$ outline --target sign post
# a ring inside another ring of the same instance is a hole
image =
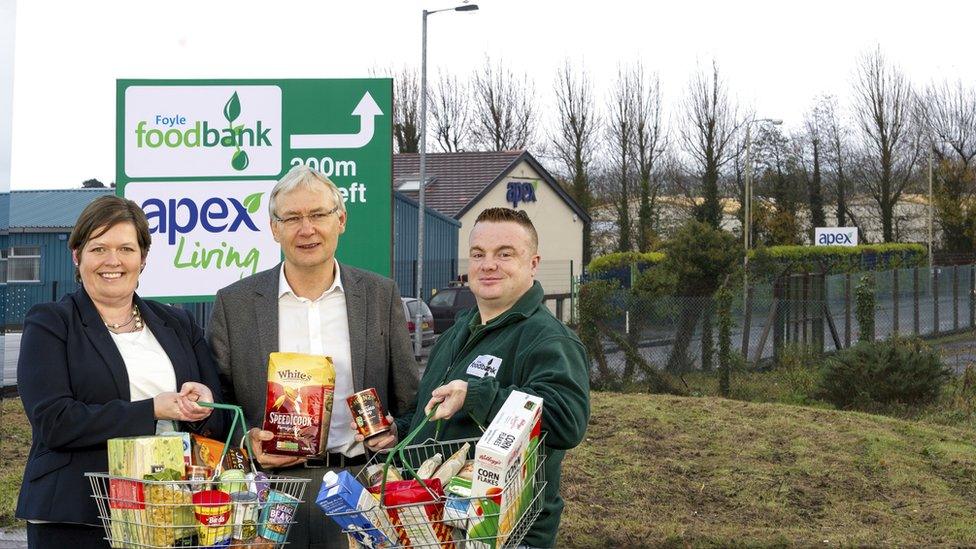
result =
[[[814,245],[821,246],[858,246],[858,232],[857,227],[815,227],[815,234]]]
[[[392,260],[392,79],[340,79],[334,80],[118,80],[117,84],[117,194],[136,201],[146,213],[153,238],[146,271],[140,278],[140,294],[172,302],[210,301],[218,289],[277,264],[282,256],[270,230],[269,195],[277,180],[295,165],[304,164],[325,174],[340,188],[348,214],[348,224],[337,253],[339,261],[390,276]]]

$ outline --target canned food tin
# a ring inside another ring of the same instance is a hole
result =
[[[346,399],[357,427],[358,432],[366,438],[372,437],[390,430],[391,424],[387,419],[386,415],[375,388],[369,388],[353,394]]]
[[[212,470],[206,466],[189,466],[187,469],[186,480],[191,481],[191,489],[193,493],[211,489],[210,481]]]
[[[294,519],[300,500],[288,494],[275,490],[270,490],[268,499],[261,512],[261,518],[258,529],[258,535],[276,543],[284,543],[289,529]]]
[[[247,491],[231,492],[231,500],[233,505],[232,522],[232,536],[234,540],[240,540],[245,541],[253,539],[257,533],[257,523],[259,516],[258,498],[256,493]]]

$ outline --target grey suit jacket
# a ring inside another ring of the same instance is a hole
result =
[[[385,408],[396,419],[399,432],[405,433],[416,404],[416,394],[419,375],[403,313],[400,295],[395,282],[379,275],[342,264],[340,268],[341,280],[345,293],[349,329],[353,385],[356,392],[371,387],[376,389]],[[242,406],[248,427],[262,427],[263,423],[267,388],[267,366],[269,354],[279,350],[278,289],[281,264],[274,268],[252,275],[218,291],[207,331],[209,343],[220,371],[225,400]],[[335,402],[333,406],[346,406],[346,402]]]

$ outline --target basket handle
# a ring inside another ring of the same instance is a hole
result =
[[[422,422],[402,439],[389,453],[385,461],[381,483],[380,499],[380,503],[383,504],[385,493],[387,472],[392,463],[394,457],[399,455],[400,461],[409,472],[414,479],[418,480],[435,501],[437,496],[424,479],[420,479],[415,471],[410,465],[404,454],[405,448],[411,444],[420,432],[432,418],[439,406],[439,403],[433,406]],[[437,420],[434,437],[428,440],[438,441],[440,431],[444,420]],[[486,429],[469,412],[469,415],[483,433]]]
[[[254,461],[254,455],[247,429],[246,423],[242,408],[239,406],[221,403],[203,402],[198,402],[199,405],[204,407],[231,411],[233,417],[224,446],[223,450],[214,472],[215,478],[218,474],[218,471],[222,471],[225,458],[234,439],[235,430],[239,425],[243,433],[241,448],[245,448],[251,467],[253,473],[258,471]]]

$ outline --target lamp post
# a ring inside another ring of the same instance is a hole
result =
[[[748,253],[752,245],[752,182],[753,168],[751,158],[751,128],[754,123],[769,123],[775,125],[781,125],[783,120],[767,118],[749,120],[746,125],[746,170],[744,186],[743,203],[744,214],[743,221],[743,227],[744,261],[743,265],[744,269],[744,288],[743,292],[744,302],[744,308],[747,304],[748,286]]]
[[[446,11],[478,11],[478,4],[464,4],[455,7],[429,11],[423,9],[422,16],[422,55],[420,100],[421,104],[420,117],[420,127],[419,160],[420,166],[418,226],[418,250],[416,288],[417,306],[417,312],[415,316],[414,347],[415,356],[420,356],[422,349],[423,323],[423,308],[419,305],[423,300],[423,271],[425,246],[424,245],[425,234],[424,230],[425,212],[426,162],[426,122],[427,100],[427,17],[431,14]]]

